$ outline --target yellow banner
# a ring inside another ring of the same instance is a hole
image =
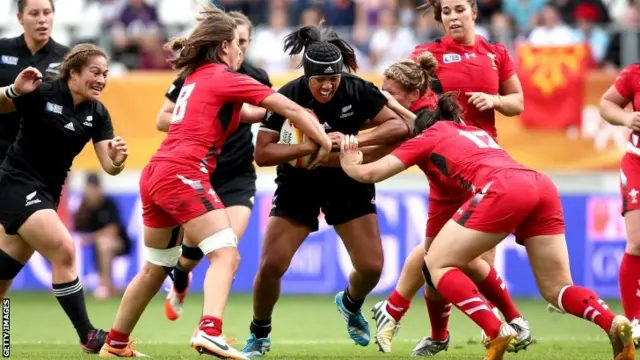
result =
[[[585,87],[585,109],[583,113],[582,126],[569,132],[565,131],[534,131],[521,127],[518,118],[509,118],[499,115],[497,120],[500,144],[518,161],[537,170],[583,170],[616,169],[623,152],[625,129],[613,129],[604,124],[597,114],[597,108],[600,96],[613,81],[616,75],[597,72],[590,72]],[[165,135],[155,129],[155,118],[164,101],[164,96],[176,74],[172,72],[133,72],[121,77],[111,77],[101,99],[110,112],[117,135],[121,136],[128,142],[130,154],[127,169],[142,169],[157,149]],[[87,146],[74,162],[74,169],[91,170],[100,169],[92,146]],[[293,74],[289,76],[273,76],[272,81],[275,87],[282,86],[297,75]],[[380,85],[382,78],[377,75],[361,75],[368,80]]]

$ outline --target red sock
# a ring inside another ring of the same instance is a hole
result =
[[[631,320],[637,319],[640,320],[640,257],[625,253],[620,266],[619,277],[619,285],[621,293],[621,299],[624,312],[626,317]]]
[[[485,334],[491,339],[494,339],[499,333],[502,322],[490,309],[488,305],[483,299],[479,291],[475,285],[463,272],[458,269],[452,269],[443,275],[438,283],[437,290],[445,299],[449,301],[462,311],[484,330]]]
[[[599,298],[592,290],[578,286],[567,286],[561,290],[558,302],[561,309],[568,313],[592,322],[598,325],[607,333],[609,333],[615,314],[609,308],[604,301]]]
[[[114,348],[122,349],[126,347],[129,343],[129,334],[123,333],[116,330],[112,328],[109,332],[106,341],[108,345]]]
[[[395,290],[394,290],[387,300],[386,310],[398,323],[408,310],[410,306],[411,300],[406,299]]]
[[[445,300],[434,300],[427,297],[426,292],[424,297],[427,307],[431,328],[431,339],[437,341],[445,341],[448,336],[448,323],[452,305]]]
[[[212,316],[202,316],[199,327],[200,330],[205,332],[208,336],[220,336],[222,333],[222,320]]]
[[[520,317],[521,315],[512,300],[505,284],[493,267],[492,266],[490,271],[486,278],[481,283],[477,284],[478,288],[484,296],[488,302],[496,306],[504,316],[506,321],[510,322],[514,319]]]

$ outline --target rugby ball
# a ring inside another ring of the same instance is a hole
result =
[[[279,144],[292,145],[302,144],[303,143],[309,141],[307,135],[297,128],[295,126],[289,119],[285,119],[285,121],[281,129],[280,133]],[[315,153],[289,161],[289,164],[297,168],[305,168],[309,166],[315,157]]]

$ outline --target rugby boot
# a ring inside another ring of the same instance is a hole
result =
[[[226,340],[222,335],[218,336],[210,336],[203,331],[199,330],[191,341],[191,346],[199,353],[213,356],[224,359],[248,360],[249,358],[236,349],[229,345]]]
[[[348,333],[352,340],[358,345],[363,346],[367,346],[370,341],[370,329],[368,323],[362,314],[361,310],[359,310],[355,313],[348,311],[344,306],[342,300],[345,291],[341,291],[335,295],[334,301],[337,307],[338,311],[343,317],[346,323]]]
[[[135,350],[134,350],[131,343],[127,344],[125,348],[116,348],[109,345],[105,343],[100,350],[99,357],[103,358],[122,357],[150,357]]]
[[[374,338],[380,352],[387,353],[391,352],[392,343],[401,325],[387,312],[387,301],[382,301],[375,304],[371,310],[373,314],[373,318],[376,324],[377,329]]]
[[[640,322],[636,319],[635,318],[632,322],[632,335],[634,340],[634,344],[637,350],[640,345]]]
[[[505,354],[510,346],[513,346],[517,340],[518,336],[517,332],[507,323],[503,323],[501,327],[498,335],[495,339],[489,340],[484,360],[503,360]]]
[[[80,342],[80,344],[82,351],[88,354],[98,354],[105,343],[108,334],[109,333],[101,329],[94,329],[89,332],[87,339],[85,343]]]
[[[615,360],[635,360],[635,348],[633,336],[633,327],[631,322],[626,317],[618,315],[613,320],[609,333],[609,337],[612,346],[613,354]]]
[[[411,357],[429,357],[434,356],[438,353],[442,351],[447,351],[449,347],[450,337],[448,332],[446,340],[443,341],[433,340],[429,337],[424,337],[417,343],[412,352]]]
[[[271,343],[270,337],[262,338],[258,339],[252,332],[249,337],[246,341],[244,346],[241,352],[249,358],[261,357],[270,351]]]
[[[487,348],[489,344],[489,340],[486,334],[485,334],[483,330],[481,330],[481,345],[482,343],[484,347]],[[492,310],[492,311],[500,320],[504,320],[501,313],[497,308],[493,307]]]
[[[180,317],[183,312],[183,306],[192,278],[192,273],[189,273],[188,280],[188,284],[184,291],[180,293],[176,291],[175,286],[171,286],[167,291],[167,295],[165,301],[164,308],[166,317],[171,321],[175,321]]]
[[[522,317],[517,318],[512,320],[509,324],[518,334],[518,339],[513,345],[509,347],[508,352],[516,353],[521,350],[525,350],[533,343],[533,339],[531,333],[529,324],[527,320]]]

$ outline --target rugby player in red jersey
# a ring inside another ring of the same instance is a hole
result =
[[[640,188],[640,150],[639,146],[640,132],[640,103],[640,64],[632,64],[623,69],[616,79],[614,84],[602,95],[600,115],[608,122],[613,125],[625,126],[632,130],[627,147],[627,151],[622,160],[620,172],[620,187],[622,199],[622,214],[625,220],[628,241],[620,267],[619,278],[619,284],[623,309],[625,314],[633,323],[634,338],[638,346],[640,339],[640,298],[637,294],[640,290],[640,210],[639,192]],[[625,111],[625,106],[632,104],[632,111]]]
[[[237,24],[230,16],[216,8],[205,7],[199,23],[188,37],[174,40],[167,46],[177,54],[170,62],[186,79],[177,101],[168,134],[159,149],[142,172],[140,186],[144,225],[144,240],[147,252],[147,261],[125,291],[115,322],[100,353],[101,357],[140,357],[144,355],[132,349],[129,336],[144,310],[180,257],[181,226],[188,238],[201,249],[210,262],[204,285],[204,306],[199,326],[191,340],[191,346],[199,352],[223,358],[246,359],[240,352],[230,346],[222,335],[222,319],[234,275],[240,260],[236,245],[237,238],[232,229],[223,205],[209,181],[209,173],[215,171],[216,161],[226,137],[238,127],[243,103],[259,106],[280,114],[292,121],[315,142],[320,145],[318,156],[322,162],[327,159],[332,146],[331,141],[313,115],[290,100],[246,75],[236,72],[242,61],[243,55],[239,47]]]
[[[544,299],[565,312],[595,323],[608,334],[616,360],[636,359],[631,322],[624,316],[614,314],[605,303],[590,289],[573,285],[565,236],[565,228],[561,202],[557,189],[548,177],[525,167],[513,160],[485,130],[463,124],[461,109],[453,95],[449,93],[440,97],[437,110],[425,110],[415,119],[414,136],[388,155],[374,162],[362,165],[362,156],[356,139],[350,136],[342,142],[341,165],[348,175],[359,182],[368,183],[380,182],[417,164],[427,176],[438,172],[473,194],[437,234],[424,258],[423,274],[428,284],[482,328],[489,340],[484,360],[500,360],[518,336],[514,328],[494,314],[480,294],[480,290],[462,269],[487,272],[489,265],[479,256],[497,245],[511,233],[515,234],[517,242],[526,248],[534,276]]]
[[[425,52],[417,57],[420,65],[411,59],[400,61],[389,67],[384,74],[383,89],[387,90],[388,106],[399,114],[411,127],[422,110],[437,108],[438,97],[428,87],[431,77],[438,64],[431,53]],[[426,229],[426,239],[432,239],[453,215],[453,213],[440,211],[439,203],[446,202],[451,198],[469,198],[473,195],[468,191],[460,188],[456,182],[437,172],[429,175],[429,211]],[[396,296],[392,296],[396,306],[387,301],[377,302],[372,310],[377,327],[375,341],[381,352],[390,352],[393,339],[397,335],[400,320],[409,303],[403,302]],[[505,313],[510,321],[524,322],[503,284],[492,266],[485,268],[489,272],[479,272],[474,279],[484,296],[493,302],[501,312]],[[414,294],[424,283],[423,275],[413,278],[401,278],[398,284],[404,284]],[[416,356],[434,355],[426,351],[431,349],[423,344],[439,345],[428,338],[424,338],[412,353]],[[519,350],[518,346],[531,341],[528,330],[521,334],[522,328],[514,327],[522,337],[510,350]],[[430,313],[431,322],[445,323],[449,316],[449,312],[444,314]],[[377,159],[389,153],[378,150],[374,155],[366,146],[363,150],[366,159],[373,157]],[[429,246],[430,241],[426,241],[422,251],[422,258]],[[442,338],[448,338],[446,326]],[[400,276],[408,276],[408,272],[403,272]],[[437,294],[431,294],[433,299]]]
[[[506,116],[515,116],[520,114],[524,108],[522,88],[514,67],[512,59],[504,45],[486,39],[475,34],[475,21],[478,15],[476,0],[430,0],[423,7],[432,12],[436,21],[442,24],[446,35],[438,40],[417,46],[411,55],[414,59],[426,51],[431,52],[439,63],[431,84],[431,90],[439,94],[450,91],[458,95],[457,100],[464,110],[466,122],[484,130],[497,140],[497,131],[495,125],[495,110]],[[431,323],[431,335],[420,340],[413,350],[415,356],[430,356],[446,349],[449,343],[448,322],[451,305],[426,290],[425,297]],[[415,248],[406,260],[397,286],[387,299],[387,309],[397,309],[398,322],[406,312],[413,298],[423,284],[421,270],[424,248],[421,244]],[[437,232],[467,199],[462,193],[456,197],[449,193],[440,194],[437,189],[430,189],[429,212],[444,220],[436,227],[436,218],[428,228],[426,242],[434,238]],[[528,323],[515,311],[503,315],[520,334],[518,345],[509,351],[517,351],[527,347],[532,341]],[[495,248],[483,256],[493,267],[495,255]],[[502,279],[496,274],[492,281],[504,284]],[[486,340],[483,333],[483,342],[486,346]]]

